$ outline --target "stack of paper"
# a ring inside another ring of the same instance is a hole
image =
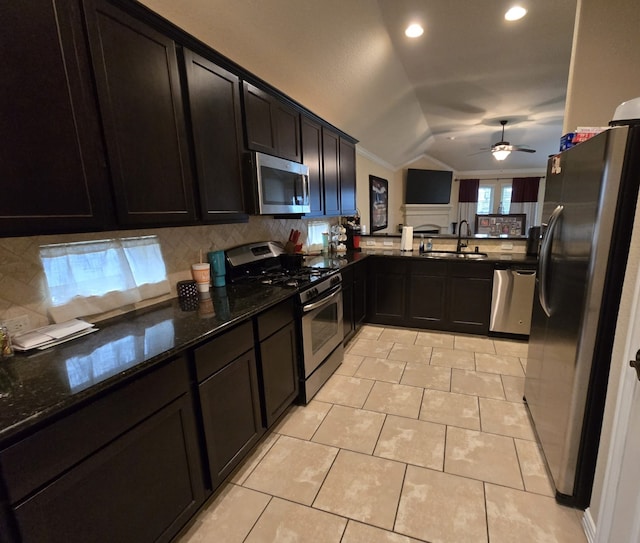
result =
[[[44,349],[99,330],[93,326],[95,325],[76,319],[61,323],[49,325],[30,331],[19,334],[12,337],[12,343],[15,350],[20,351],[24,351],[32,349]]]

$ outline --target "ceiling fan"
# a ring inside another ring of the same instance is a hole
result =
[[[502,126],[502,133],[501,140],[491,146],[490,150],[494,158],[499,161],[505,160],[512,151],[518,151],[532,153],[537,152],[533,149],[523,147],[516,145],[512,145],[507,141],[504,140],[504,134],[505,126],[508,121],[506,120],[501,120],[500,123]]]

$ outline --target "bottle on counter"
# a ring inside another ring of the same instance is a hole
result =
[[[429,238],[427,241],[426,250],[428,251],[432,251],[433,249],[433,242],[432,238]]]
[[[4,326],[0,326],[0,358],[4,358],[13,356],[13,349],[10,335],[7,328]]]
[[[419,252],[420,254],[424,253],[425,249],[424,242],[424,235],[422,234],[420,235]]]

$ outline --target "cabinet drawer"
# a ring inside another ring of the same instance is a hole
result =
[[[54,423],[0,452],[0,458],[10,503],[14,503],[45,483],[82,460],[188,390],[189,380],[185,359],[179,358],[150,374],[143,376]]]
[[[293,320],[294,314],[293,299],[289,299],[268,310],[257,317],[258,334],[260,342]]]
[[[253,330],[251,321],[248,321],[195,349],[195,364],[198,383],[202,381],[244,353],[252,349],[254,345]]]
[[[447,276],[447,261],[431,260],[426,259],[424,260],[415,260],[411,262],[411,275],[416,274],[428,276]]]
[[[488,262],[460,262],[457,261],[453,262],[448,262],[449,268],[449,275],[453,277],[467,277],[481,279],[491,279],[493,276],[493,264]]]

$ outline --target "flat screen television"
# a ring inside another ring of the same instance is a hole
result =
[[[453,172],[449,171],[414,169],[408,169],[406,184],[405,200],[405,204],[448,204],[450,201],[452,177]]]

